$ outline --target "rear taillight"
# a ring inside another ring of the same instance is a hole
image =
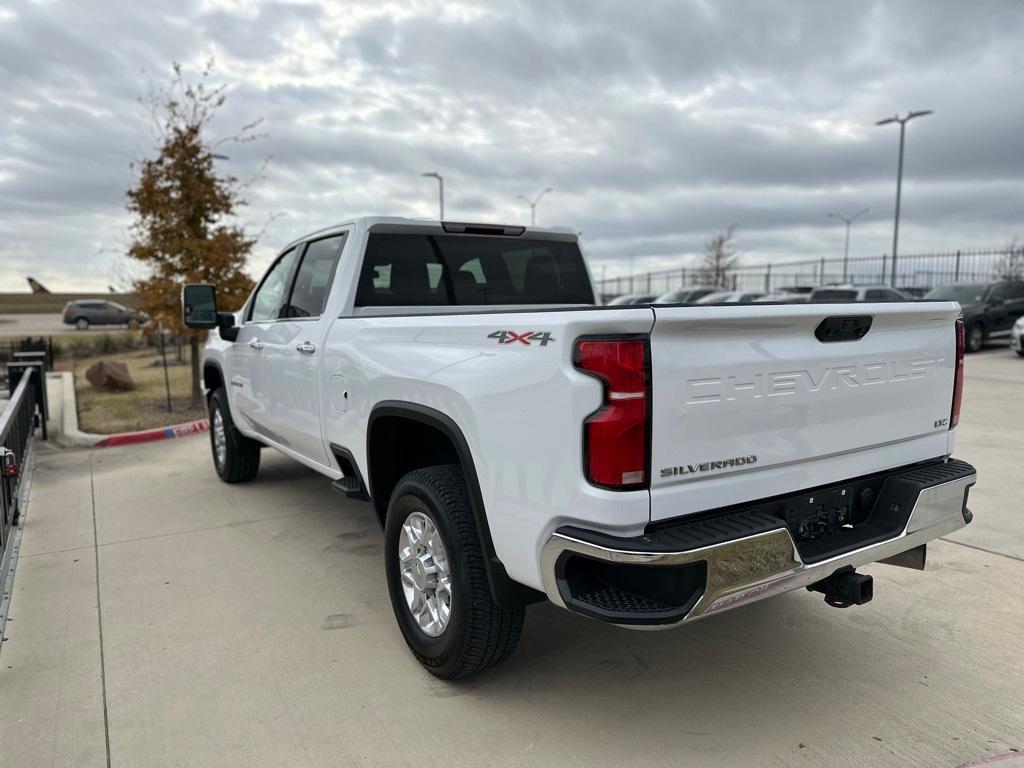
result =
[[[610,338],[584,337],[576,342],[574,364],[576,368],[601,380],[604,386],[603,405],[584,421],[584,462],[587,479],[593,484],[613,489],[629,490],[647,487],[649,478],[649,443],[650,373],[647,336]]]
[[[951,414],[949,422],[949,429],[955,428],[959,420],[963,390],[965,347],[965,327],[963,321],[959,319],[955,323],[956,345],[956,359],[954,385]]]

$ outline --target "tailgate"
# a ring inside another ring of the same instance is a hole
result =
[[[955,322],[960,307],[953,302],[692,307],[654,307],[656,317],[651,336],[652,392],[652,521],[787,493],[948,454],[947,420],[950,415],[955,365]],[[859,339],[829,341],[819,326],[829,318],[849,318],[854,329],[869,317],[871,326]]]

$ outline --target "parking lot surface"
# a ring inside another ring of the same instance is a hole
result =
[[[1024,526],[1018,468],[1024,439],[1024,363],[1003,348],[970,357],[957,454],[977,465],[980,479],[971,496],[974,524],[929,548],[925,573],[874,564],[875,598],[869,605],[838,611],[806,591],[751,605],[669,632],[635,632],[604,625],[543,604],[530,607],[522,642],[508,663],[457,685],[433,679],[409,655],[391,614],[383,573],[381,532],[368,505],[347,501],[330,490],[325,479],[269,450],[255,482],[227,487],[213,474],[206,437],[189,437],[146,446],[77,451],[39,449],[6,638],[0,651],[0,752],[4,765],[149,766],[215,765],[560,766],[962,766],[998,759],[998,766],[1024,766],[1024,683]]]
[[[71,326],[63,325],[62,314],[47,314],[8,314],[0,315],[0,335],[14,337],[50,335],[70,332],[76,330]]]

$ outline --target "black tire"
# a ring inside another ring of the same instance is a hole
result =
[[[511,655],[520,637],[525,613],[525,608],[504,608],[494,603],[466,482],[460,465],[444,465],[411,471],[400,480],[390,498],[385,527],[385,558],[388,587],[395,616],[407,644],[418,661],[433,675],[448,680],[466,677],[496,665]],[[422,630],[413,616],[402,589],[399,555],[399,541],[403,524],[414,511],[427,515],[439,533],[446,553],[451,581],[451,611],[447,625],[437,637],[431,637]]]
[[[251,480],[258,472],[260,460],[260,443],[241,434],[235,427],[232,420],[225,390],[221,388],[214,391],[210,397],[209,406],[211,449],[215,468],[218,475],[225,483],[237,483]],[[217,444],[217,427],[218,415],[222,421],[225,447],[222,459],[219,455]]]
[[[82,317],[75,319],[75,325],[76,329],[83,331],[88,329],[90,325],[89,319]]]
[[[967,327],[965,337],[965,343],[966,351],[970,353],[975,353],[981,351],[984,345],[985,339],[985,329],[982,323],[976,322]]]
[[[1016,354],[1019,356],[1024,357],[1024,350],[1015,350]]]

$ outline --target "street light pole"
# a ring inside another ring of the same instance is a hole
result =
[[[436,178],[439,184],[439,220],[444,220],[444,181],[442,176],[436,172],[425,172],[420,175],[424,177]]]
[[[848,278],[848,265],[849,251],[850,231],[852,222],[858,218],[870,212],[871,208],[866,208],[848,217],[834,213],[830,213],[826,214],[827,217],[834,218],[845,222],[845,237],[843,263],[843,283],[847,282]]]
[[[518,198],[524,200],[530,206],[531,216],[531,226],[535,226],[536,222],[536,207],[540,200],[547,194],[554,191],[552,187],[548,187],[543,190],[532,200],[523,195],[519,195]]]
[[[897,186],[895,208],[892,252],[891,275],[890,285],[895,286],[897,279],[897,253],[899,224],[901,200],[901,192],[906,123],[915,118],[932,114],[933,110],[924,110],[920,111],[909,111],[906,116],[902,118],[897,114],[890,118],[883,119],[876,122],[876,126],[880,126],[898,122],[900,127],[897,178]]]

